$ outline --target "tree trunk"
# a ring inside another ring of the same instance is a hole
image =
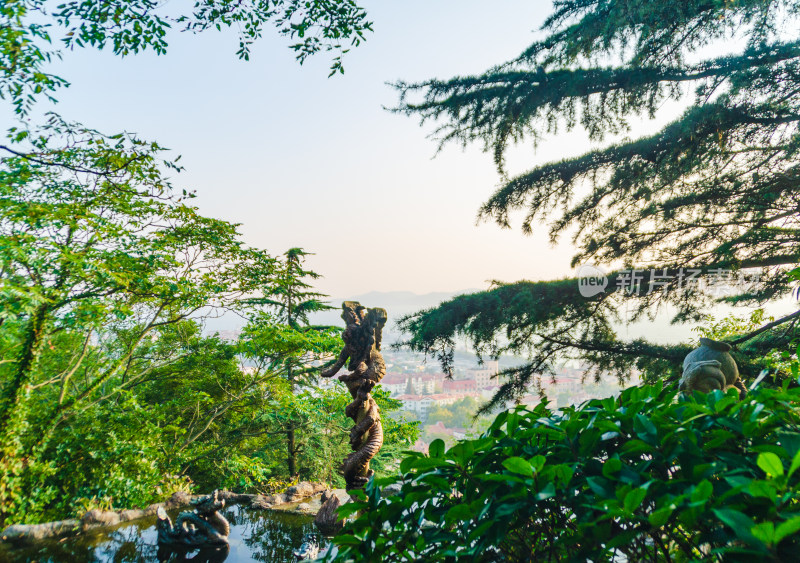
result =
[[[294,429],[287,431],[288,468],[290,477],[294,477],[297,475],[296,460],[295,437],[295,430]]]
[[[8,445],[9,424],[21,400],[24,388],[29,381],[42,344],[47,311],[47,307],[43,305],[36,309],[28,322],[24,332],[24,338],[21,352],[17,364],[17,370],[13,377],[3,390],[0,402],[0,444]]]

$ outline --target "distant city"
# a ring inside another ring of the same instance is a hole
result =
[[[478,434],[485,429],[480,419],[472,420],[479,406],[486,403],[496,392],[503,382],[498,374],[501,370],[523,363],[523,358],[504,356],[497,360],[486,360],[481,363],[475,355],[458,349],[454,356],[452,377],[448,378],[436,361],[421,354],[385,345],[382,351],[386,363],[387,371],[380,384],[393,398],[402,402],[404,416],[421,422],[422,436],[413,449],[426,451],[429,442],[438,437],[450,442]],[[584,368],[565,364],[555,375],[542,377],[533,384],[528,393],[515,402],[506,403],[506,408],[512,408],[517,404],[533,407],[546,397],[554,409],[582,403],[590,399],[610,396],[620,391],[621,387],[615,377],[601,377],[599,381]],[[217,332],[222,339],[235,340],[239,335],[240,330],[223,330]],[[332,380],[321,385],[336,385]],[[628,385],[638,383],[631,380]]]

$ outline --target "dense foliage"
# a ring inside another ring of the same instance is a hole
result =
[[[290,40],[300,62],[321,50],[333,53],[331,73],[343,71],[341,56],[372,29],[364,10],[353,1],[197,1],[182,7],[145,0],[99,2],[79,1],[8,0],[0,3],[0,96],[19,119],[0,146],[0,399],[0,524],[62,518],[94,506],[123,508],[151,503],[177,489],[270,491],[296,478],[338,480],[336,463],[348,452],[343,405],[350,401],[346,391],[299,389],[295,375],[305,375],[324,362],[338,342],[334,329],[309,327],[306,314],[323,307],[318,294],[305,293],[307,272],[297,267],[304,251],[292,248],[283,260],[242,244],[236,225],[202,216],[191,204],[192,192],[174,187],[172,177],[182,169],[159,144],[128,133],[108,135],[50,113],[42,116],[33,111],[40,98],[53,100],[59,88],[69,86],[55,64],[66,50],[89,46],[127,56],[151,49],[163,55],[173,29],[194,32],[230,27],[239,31],[239,58],[248,59],[250,47],[268,24]],[[387,415],[388,457],[415,440],[417,426],[390,416],[400,405],[378,392],[377,399]],[[233,310],[251,321],[240,338],[229,341],[208,333],[202,319]],[[302,428],[290,452],[287,469],[286,437]]]
[[[338,480],[336,463],[347,453],[344,408],[350,397],[344,390],[299,391],[294,376],[307,376],[341,345],[334,327],[309,327],[305,315],[324,306],[302,280],[311,274],[296,265],[301,249],[291,249],[283,261],[242,245],[235,225],[198,215],[188,196],[173,190],[164,172],[177,166],[161,159],[162,148],[130,136],[108,137],[55,118],[27,141],[38,148],[36,159],[24,155],[5,158],[0,165],[0,379],[3,383],[0,393],[0,520],[26,521],[62,517],[92,505],[123,507],[153,502],[176,488],[267,490],[295,478]],[[236,342],[202,334],[199,318],[230,308],[252,319]],[[414,442],[416,426],[390,419],[389,453]],[[292,451],[293,466],[286,468],[286,431],[303,430]],[[68,148],[50,149],[51,137],[70,139]],[[381,406],[389,414],[400,406],[381,395]],[[289,295],[289,302],[274,299],[276,295]]]
[[[580,293],[577,279],[499,284],[484,292],[460,297],[405,319],[411,348],[438,355],[447,369],[455,342],[466,336],[481,354],[528,354],[529,364],[507,372],[517,380],[501,388],[496,402],[523,394],[531,380],[551,372],[565,356],[625,377],[636,369],[652,380],[669,372],[686,350],[638,340],[621,341],[614,326],[658,312],[666,303],[676,307],[675,321],[699,320],[715,302],[762,303],[790,292],[792,278],[788,275],[800,257],[797,184],[800,159],[800,44],[797,32],[800,4],[795,0],[672,3],[643,0],[558,0],[542,29],[544,35],[519,56],[480,75],[397,85],[403,97],[398,111],[436,122],[440,142],[478,143],[494,153],[502,184],[481,209],[480,216],[508,228],[516,212],[523,212],[523,232],[545,227],[553,241],[569,235],[577,247],[572,266],[591,263],[611,269],[605,291],[587,297]],[[510,144],[527,141],[537,144],[561,130],[581,127],[598,148],[586,154],[548,163],[509,178],[503,158]],[[763,348],[781,348],[796,336],[792,317],[784,317],[737,358],[742,364],[757,360]],[[686,110],[679,118],[651,135],[633,139],[625,137],[636,117],[654,117],[669,100],[679,100]],[[745,377],[754,377],[758,370],[745,369]]]
[[[555,413],[544,403],[531,410],[520,408],[500,414],[486,433],[478,439],[465,440],[446,450],[442,441],[431,443],[429,456],[412,452],[401,464],[401,475],[394,479],[377,479],[368,485],[362,500],[340,509],[345,513],[362,512],[335,540],[339,554],[327,558],[333,561],[585,561],[796,560],[800,542],[800,388],[785,383],[781,388],[757,388],[742,402],[735,391],[684,396],[660,385],[628,389],[619,396],[590,402]],[[380,488],[393,481],[403,484],[400,494],[383,498]]]

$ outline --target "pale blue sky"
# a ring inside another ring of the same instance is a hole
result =
[[[473,147],[465,151],[453,145],[432,159],[436,146],[426,136],[432,128],[420,128],[416,120],[381,109],[396,104],[397,93],[384,83],[399,79],[410,81],[474,73],[515,56],[531,42],[551,7],[548,1],[409,0],[402,2],[364,1],[375,29],[365,44],[347,54],[345,75],[327,79],[328,59],[323,55],[299,67],[284,40],[267,31],[248,62],[236,60],[236,34],[210,32],[196,36],[174,33],[167,56],[148,54],[123,59],[89,49],[66,52],[56,71],[73,85],[59,93],[58,112],[107,133],[128,130],[172,148],[187,170],[175,179],[177,187],[197,190],[196,204],[205,214],[240,223],[246,243],[278,253],[297,245],[317,254],[308,263],[323,276],[319,288],[334,297],[375,291],[407,290],[419,293],[485,287],[487,280],[549,279],[570,275],[570,244],[552,248],[543,233],[530,237],[489,224],[475,225],[476,211],[499,182],[490,156]],[[511,171],[582,152],[591,148],[581,131],[550,139],[534,153],[528,148],[511,151]],[[664,118],[637,126],[637,132],[652,132],[678,110],[667,108]]]

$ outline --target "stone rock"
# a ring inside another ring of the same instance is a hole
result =
[[[4,541],[19,543],[33,543],[39,540],[66,536],[71,535],[79,531],[80,527],[80,521],[76,519],[64,520],[40,524],[31,525],[19,524],[11,525],[6,528],[0,533],[0,537]]]
[[[164,504],[165,509],[169,510],[189,505],[191,502],[193,497],[187,493],[182,491],[178,491],[173,493],[170,497]]]
[[[250,508],[254,509],[258,509],[262,510],[270,508],[275,504],[269,500],[276,498],[273,496],[269,496],[269,497],[261,495],[255,495],[250,504]]]
[[[136,519],[141,518],[147,515],[146,510],[129,509],[127,510],[123,510],[119,512],[120,521],[127,521]]]
[[[285,500],[282,502],[295,502],[312,496],[327,489],[327,485],[320,483],[315,483],[304,481],[291,487],[287,488],[284,494]]]
[[[228,491],[220,491],[218,494],[218,498],[225,501],[226,504],[250,504],[256,495],[250,494],[239,494]]]
[[[323,494],[326,498],[315,518],[314,523],[321,533],[326,536],[332,536],[339,532],[343,527],[343,521],[337,519],[337,510],[341,504],[338,496],[331,492],[329,495],[327,491]]]
[[[81,528],[85,530],[95,527],[102,526],[113,526],[121,522],[120,516],[117,512],[109,511],[105,511],[98,509],[92,509],[85,513],[81,519]]]
[[[312,507],[309,503],[299,503],[295,509],[296,510],[300,512],[305,512],[310,511]]]
[[[381,493],[383,497],[389,497],[394,496],[400,493],[402,488],[402,485],[398,483],[393,483],[381,489]]]
[[[678,387],[683,391],[695,391],[709,392],[716,389],[726,390],[734,387],[738,389],[742,398],[746,393],[746,389],[740,378],[738,368],[730,352],[732,348],[730,344],[706,338],[700,338],[700,347],[690,352],[685,358],[683,364],[683,373]]]

